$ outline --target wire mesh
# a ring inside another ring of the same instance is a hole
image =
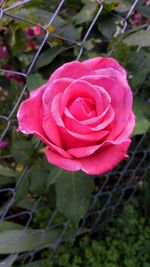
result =
[[[93,202],[87,214],[85,215],[80,224],[80,228],[87,227],[90,229],[91,234],[94,234],[95,229],[99,229],[99,233],[101,234],[106,225],[106,223],[114,214],[118,214],[123,206],[132,198],[140,182],[149,171],[149,167],[145,166],[145,162],[148,162],[148,156],[149,150],[147,147],[148,136],[146,134],[138,138],[139,139],[138,143],[133,141],[133,143],[129,152],[131,158],[126,163],[120,165],[112,171],[100,177],[94,177],[97,190],[93,197]],[[23,0],[21,1],[16,1],[9,6],[5,1],[1,1],[0,6],[0,18],[2,19],[9,18],[11,22],[16,21],[23,22],[32,27],[36,26],[40,27],[42,34],[39,47],[36,52],[33,52],[30,60],[30,64],[24,72],[19,72],[14,70],[4,69],[0,69],[1,74],[15,75],[24,81],[21,85],[22,88],[18,90],[17,99],[12,101],[12,107],[9,111],[9,114],[1,114],[0,119],[5,125],[5,126],[0,136],[0,142],[9,135],[14,124],[16,127],[16,111],[20,103],[28,91],[28,87],[27,83],[29,75],[31,74],[43,48],[49,38],[57,38],[68,44],[77,48],[78,52],[76,58],[79,61],[84,51],[84,45],[90,34],[96,22],[100,17],[104,6],[105,1],[97,0],[97,11],[91,23],[87,28],[81,40],[77,41],[63,36],[56,32],[50,31],[49,28],[53,23],[65,4],[66,0],[57,1],[57,6],[51,16],[47,19],[47,23],[43,22],[43,24],[37,19],[33,21],[27,18],[20,11],[24,10],[27,3],[35,2],[31,0]],[[0,221],[19,221],[21,217],[23,220],[24,230],[29,229],[36,210],[40,205],[40,197],[36,199],[35,203],[30,211],[27,211],[22,208],[14,210],[14,206],[17,190],[21,184],[25,181],[28,170],[28,166],[26,166],[20,175],[16,184],[10,187],[0,189],[0,197],[5,201],[0,205],[4,207],[0,211]],[[43,229],[38,231],[43,234],[41,234],[38,240],[39,246],[50,228],[51,229],[60,229],[60,234],[56,241],[52,244],[50,244],[46,247],[52,248],[52,252],[49,257],[50,257],[56,247],[62,242],[64,234],[68,230],[69,221],[60,221],[56,224],[55,219],[57,215],[57,209],[49,217],[48,223]],[[124,33],[128,26],[128,20],[132,14],[139,0],[134,0],[126,16],[120,15],[121,25],[118,33]],[[26,262],[31,262],[35,257],[35,255],[41,251],[40,249],[34,249],[29,252],[17,255],[14,259],[17,263],[22,259]],[[25,235],[23,233],[15,239],[18,247]],[[2,160],[9,160],[9,155],[5,155]],[[10,245],[11,241],[10,236],[6,242]],[[110,50],[107,55],[111,56],[112,50]],[[35,143],[35,149],[38,147],[39,143]],[[0,264],[6,262],[3,259]],[[48,2],[51,6],[51,1]]]

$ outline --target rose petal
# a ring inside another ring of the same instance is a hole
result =
[[[45,152],[48,162],[50,162],[52,164],[57,166],[65,170],[70,171],[76,171],[80,170],[80,162],[78,162],[75,160],[65,158],[58,154],[47,148],[46,153]]]
[[[115,117],[115,113],[112,107],[110,105],[110,107],[106,115],[103,119],[102,122],[100,119],[99,124],[97,122],[97,125],[93,127],[89,128],[93,131],[99,131],[105,129],[114,121]]]
[[[45,132],[51,141],[55,144],[59,146],[61,146],[61,140],[58,129],[54,120],[51,113],[51,103],[54,97],[57,93],[63,92],[68,85],[71,84],[72,80],[70,79],[61,79],[53,82],[49,85],[50,84],[47,84],[46,89],[44,93],[42,98],[43,110],[43,123],[42,121],[43,128]]]
[[[47,160],[52,164],[53,164],[59,167],[68,171],[77,171],[81,169],[81,170],[90,175],[99,175],[111,170],[112,169],[123,159],[126,157],[126,153],[128,148],[130,144],[130,140],[127,141],[119,145],[111,145],[99,150],[91,156],[79,159],[68,159],[64,158],[60,155],[48,149],[46,151]]]
[[[87,134],[92,132],[92,131],[88,126],[81,124],[83,123],[79,121],[72,117],[71,116],[71,115],[68,109],[66,107],[65,112],[65,113],[63,117],[63,120],[65,127],[66,128],[77,133],[83,134]]]
[[[77,158],[82,158],[87,157],[91,155],[102,146],[101,145],[100,143],[99,145],[89,146],[84,147],[80,148],[74,148],[68,149],[68,151],[67,152],[73,156]]]
[[[81,63],[82,62],[76,61],[71,61],[73,62],[66,63],[56,70],[51,76],[48,82],[49,83],[57,79],[63,78],[67,78],[78,79],[83,76],[92,74],[92,71]]]
[[[72,114],[76,119],[81,121],[86,119],[89,118],[89,119],[94,117],[96,116],[95,105],[96,104],[90,104],[87,100],[90,98],[81,97],[77,97],[71,104],[69,107],[69,109]]]
[[[112,77],[107,77],[107,72],[106,70],[105,76],[98,76],[100,75],[82,77],[82,79],[89,81],[93,84],[98,85],[106,89],[111,98],[111,104],[114,110],[115,114],[114,127],[113,125],[112,130],[110,133],[110,139],[115,139],[123,130],[129,118],[132,108],[132,95],[131,90],[126,80],[122,78],[121,74],[120,76],[116,74],[116,77],[110,78]]]
[[[109,132],[108,130],[104,130],[97,132],[93,132],[90,134],[79,134],[75,132],[69,130],[69,129],[61,127],[59,127],[60,132],[61,130],[62,141],[63,145],[64,143],[66,144],[66,148],[78,147],[82,146],[81,147],[88,145],[91,145],[96,143],[100,141],[109,134]],[[74,145],[75,143],[75,147]]]
[[[119,144],[126,140],[131,136],[133,129],[135,125],[135,119],[136,119],[134,114],[132,111],[130,115],[127,123],[121,134],[119,135],[118,136],[114,141],[111,142],[114,144]],[[109,135],[108,138],[109,140]],[[106,140],[107,142],[107,137]]]
[[[43,86],[34,91],[34,94],[31,94],[30,98],[22,102],[19,108],[17,115],[19,126],[18,130],[26,134],[30,134],[34,132],[33,131],[39,132],[41,135],[45,136],[45,134],[42,127],[42,120],[43,114],[42,99],[43,93],[45,89],[45,86]]]
[[[74,82],[65,90],[60,104],[61,104],[60,109],[61,107],[61,114],[63,113],[68,103],[79,97],[85,97],[93,99],[95,103],[96,107],[97,115],[101,114],[102,113],[104,109],[103,104],[103,100],[102,95],[100,91],[97,87],[92,86],[91,84],[86,81],[80,80],[78,80]]]
[[[125,158],[127,150],[130,144],[130,140],[127,141],[119,145],[109,145],[105,147],[99,149],[97,152],[92,155],[91,156],[80,159],[79,161],[81,165],[81,170],[85,172],[90,175],[99,175],[111,170],[112,169],[124,158]]]
[[[104,68],[108,69],[109,68],[113,68],[117,70],[122,74],[125,79],[126,75],[126,72],[122,66],[113,58],[105,58],[101,57],[98,57],[94,58],[87,60],[83,62],[83,65],[94,71],[97,71]]]
[[[103,117],[100,116],[93,119],[93,123],[91,123],[86,125],[85,122],[86,121],[81,122],[72,117],[70,113],[66,107],[65,112],[65,114],[63,118],[64,124],[66,127],[68,129],[74,132],[81,134],[86,134],[91,133],[95,131],[99,131],[104,129],[110,125],[113,121],[115,117],[115,113],[111,106],[110,107],[106,115]]]

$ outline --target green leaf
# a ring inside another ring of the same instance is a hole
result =
[[[28,90],[31,91],[37,88],[38,88],[43,85],[46,81],[46,79],[45,81],[40,73],[36,73],[34,74],[30,74],[28,77],[27,83],[28,85]]]
[[[21,163],[25,165],[28,165],[30,163],[32,154],[33,154],[33,149],[34,149],[31,142],[27,141],[18,141],[13,143],[11,148],[11,152],[16,161],[16,162]]]
[[[39,249],[47,247],[51,247],[52,249],[61,233],[60,227],[59,229],[52,229],[44,232],[43,230],[34,230],[30,229],[16,230],[9,230],[1,232],[0,233],[0,254],[19,253],[35,250],[33,249]]]
[[[124,38],[123,42],[127,44],[129,46],[133,46],[148,47],[150,46],[150,31],[144,30],[139,30],[141,31],[134,32],[134,33],[129,35],[125,38]]]
[[[39,69],[40,68],[48,65],[64,50],[64,47],[52,47],[54,48],[50,48],[41,53],[34,67],[35,69]]]
[[[21,8],[21,9],[17,11],[17,15],[20,17],[36,22],[41,24],[44,25],[48,24],[51,18],[54,14],[54,13],[38,8],[30,7],[29,9]],[[65,21],[59,16],[57,15],[55,18],[55,22],[54,20],[53,24],[55,27],[59,27],[63,25],[64,25]]]
[[[2,176],[11,177],[15,177],[17,173],[15,171],[8,167],[1,165],[0,166],[0,175]]]
[[[142,1],[139,1],[137,7],[136,5],[137,9],[136,10],[143,16],[147,18],[150,18],[150,5],[143,5],[142,7]]]
[[[29,180],[30,185],[29,188],[32,193],[40,195],[44,195],[47,191],[47,178],[48,174],[44,168],[43,167],[43,166],[38,163],[31,167],[31,169],[30,169],[28,174]]]
[[[0,187],[8,185],[8,184],[12,184],[15,180],[15,179],[11,177],[1,176],[0,177]]]
[[[148,104],[141,98],[140,97],[136,97],[134,100],[134,102],[133,109],[136,116],[136,124],[133,132],[133,136],[136,135],[141,135],[147,132],[150,126],[150,120],[148,118],[149,113],[148,115],[147,113],[149,109]]]
[[[66,172],[64,171],[60,177],[56,184],[56,204],[59,211],[68,219],[69,219],[75,223],[78,223],[79,221],[84,215],[87,211],[90,205],[91,199],[91,194],[93,190],[93,181],[92,177],[88,176],[83,173],[79,172],[75,173]]]
[[[130,82],[132,87],[133,87],[135,92],[138,90],[143,83],[146,77],[150,71],[150,54],[147,52],[141,49],[141,50],[137,52],[135,51],[128,51],[128,53],[130,57],[129,63],[128,63],[127,67],[130,73],[132,78]]]
[[[105,37],[109,38],[114,34],[116,30],[116,26],[115,21],[113,17],[109,17],[101,19],[99,23],[98,24],[98,29]]]
[[[0,222],[0,233],[1,233],[5,231],[14,230],[18,230],[23,229],[23,226],[19,224],[14,223],[9,221],[4,221]]]
[[[131,6],[131,3],[127,0],[105,0],[104,3],[104,9],[105,13],[109,13],[110,11],[114,10],[120,13],[126,12],[130,10]]]
[[[65,172],[63,170],[55,166],[51,166],[51,170],[49,175],[48,176],[48,186],[49,186],[56,183],[60,178],[63,174]]]
[[[29,191],[29,180],[27,175],[26,174],[20,182],[18,187],[16,191],[15,200],[16,203],[21,200],[25,198],[27,195]]]
[[[16,207],[18,207],[22,209],[31,210],[32,211],[35,205],[35,201],[37,201],[35,199],[31,199],[27,197],[26,198],[21,200],[18,202],[17,201]]]
[[[81,11],[76,15],[73,18],[74,21],[76,25],[83,24],[81,23],[86,23],[90,22],[93,18],[96,10],[97,8],[97,4],[93,2],[88,2],[90,3],[85,4]]]

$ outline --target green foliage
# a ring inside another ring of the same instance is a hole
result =
[[[88,177],[90,176],[83,174],[85,173],[71,173],[63,171],[56,183],[56,204],[59,211],[63,214],[69,219],[76,223],[78,223],[80,219],[81,219],[88,209],[90,205],[91,199],[91,194],[94,188],[93,179],[93,177]]]
[[[0,247],[0,254],[18,253],[23,252],[30,251],[34,249],[36,249],[43,248],[48,246],[50,247],[54,245],[61,232],[60,229],[56,229],[44,231],[40,230],[25,229],[21,230],[7,229],[7,231],[5,230],[1,232],[0,233],[1,246]]]
[[[150,222],[143,218],[136,207],[138,202],[138,206],[140,204],[135,198],[135,203],[132,205],[128,205],[119,219],[114,219],[113,223],[106,229],[105,236],[98,241],[94,240],[90,240],[88,236],[84,235],[76,245],[74,245],[68,249],[67,244],[60,246],[51,259],[45,258],[49,256],[49,252],[44,252],[42,260],[31,263],[31,265],[25,265],[21,267],[30,267],[34,266],[45,267],[79,267],[83,266],[90,267],[121,267],[148,267],[150,264],[149,243],[150,241]]]
[[[134,130],[133,135],[140,135],[146,133],[150,126],[150,119],[149,104],[141,98],[139,97],[135,97],[134,100],[134,111],[137,118],[136,123],[136,125]]]
[[[124,41],[128,46],[133,46],[148,47],[150,46],[150,32],[145,30],[142,30],[138,31],[134,33],[133,33],[125,38]]]
[[[37,88],[38,88],[43,85],[46,81],[46,79],[45,81],[40,73],[36,73],[34,74],[30,74],[28,77],[27,83],[28,85],[28,90],[31,91],[36,89]]]

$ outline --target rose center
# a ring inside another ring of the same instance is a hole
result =
[[[72,114],[76,119],[80,120],[84,120],[92,118],[96,116],[95,105],[93,102],[93,100],[89,98],[81,97],[76,98],[71,104],[70,103],[69,109]]]

